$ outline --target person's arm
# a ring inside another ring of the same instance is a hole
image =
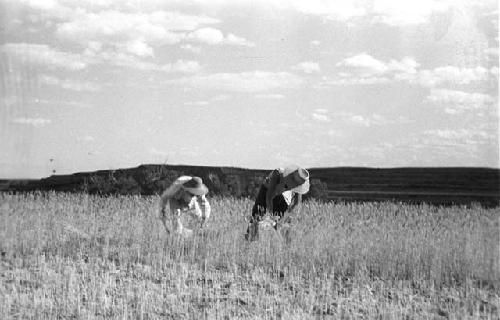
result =
[[[273,199],[275,195],[277,185],[279,177],[279,172],[278,170],[274,170],[270,176],[269,178],[269,182],[266,194],[266,206],[267,212],[268,212],[272,215],[274,211],[273,208]]]
[[[297,193],[296,192],[292,198],[292,201],[288,209],[289,212],[292,212],[295,208],[301,204],[302,200],[302,195]]]
[[[209,201],[207,200],[205,195],[204,195],[197,197],[197,198],[201,211],[201,226],[203,226],[203,225],[208,218],[210,217],[211,213],[211,207]]]
[[[278,226],[283,223],[287,221],[288,218],[292,216],[294,210],[297,206],[301,204],[302,200],[302,195],[296,193],[292,198],[292,202],[289,207],[288,209],[284,214],[277,222],[277,224]]]
[[[176,203],[171,202],[170,205],[170,210],[172,214],[172,226],[175,233],[182,234],[184,228],[182,224],[180,216],[181,216],[181,210],[174,204]]]
[[[204,194],[201,196],[193,196],[189,204],[189,213],[194,217],[200,221],[200,226],[203,227],[204,222],[208,219],[211,213],[211,208],[209,203]]]

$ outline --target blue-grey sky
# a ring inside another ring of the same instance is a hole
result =
[[[498,48],[498,1],[378,0],[346,1],[298,0],[241,1],[227,0],[201,1],[164,1],[0,0],[0,68],[2,76],[0,108],[0,178],[47,176],[53,174],[137,166],[144,163],[158,163],[272,168],[295,162],[305,167],[338,166],[400,167],[405,166],[476,166],[499,167]]]

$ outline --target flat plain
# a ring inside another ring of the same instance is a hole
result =
[[[252,201],[245,199],[215,197],[210,199],[213,213],[205,229],[186,239],[167,235],[157,216],[158,196],[100,196],[74,193],[32,192],[13,194],[0,192],[0,313],[6,319],[72,318],[95,319],[123,318],[142,319],[324,319],[500,319],[500,213],[498,208],[484,208],[479,205],[457,206],[438,206],[389,202],[373,203],[305,202],[291,224],[283,229],[284,238],[271,231],[262,231],[259,241],[247,243],[243,236]]]

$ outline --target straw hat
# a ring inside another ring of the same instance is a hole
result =
[[[196,177],[183,176],[181,182],[181,188],[186,191],[196,196],[199,196],[204,195],[208,193],[208,189],[203,183],[201,178],[194,176]]]
[[[290,191],[301,194],[306,194],[309,190],[310,185],[309,178],[309,173],[307,170],[300,167],[296,165],[291,165],[284,168],[283,172],[283,176],[286,177],[290,175],[293,175],[293,180],[299,184],[297,187],[291,189]]]

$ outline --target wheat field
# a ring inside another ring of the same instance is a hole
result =
[[[48,192],[50,193],[0,194],[0,314],[6,319],[249,319],[500,319],[500,213],[498,209],[486,209],[479,206],[441,207],[395,203],[361,203],[357,204],[306,202],[288,230],[288,242],[272,231],[262,232],[259,242],[247,243],[243,236],[252,204],[249,199],[211,198],[212,216],[204,230],[187,239],[167,235],[157,216],[158,197],[122,196],[106,197]]]

